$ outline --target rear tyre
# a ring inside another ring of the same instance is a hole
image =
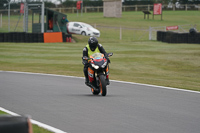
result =
[[[102,96],[106,96],[107,92],[106,84],[105,77],[104,75],[100,75],[99,78],[99,82],[100,82],[99,86],[100,88],[100,92]]]

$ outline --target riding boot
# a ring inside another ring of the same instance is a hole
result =
[[[108,86],[110,83],[109,78],[106,78],[106,82]]]
[[[88,84],[89,83],[88,72],[88,68],[86,67],[84,67],[84,72],[85,80],[85,84]]]
[[[106,71],[106,84],[109,85],[110,84],[109,77],[109,66],[107,66]]]

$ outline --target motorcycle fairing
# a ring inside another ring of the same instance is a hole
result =
[[[88,68],[88,73],[89,81],[92,83],[94,80],[94,70],[92,70],[89,66]]]

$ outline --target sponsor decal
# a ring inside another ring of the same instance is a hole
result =
[[[178,30],[178,26],[168,26],[167,25],[166,30]]]
[[[73,29],[72,27],[72,31],[81,31],[78,29]]]

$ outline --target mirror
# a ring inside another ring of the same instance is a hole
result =
[[[82,57],[83,60],[86,60],[90,59],[86,56]]]
[[[114,54],[112,53],[108,53],[108,57],[112,56]]]

